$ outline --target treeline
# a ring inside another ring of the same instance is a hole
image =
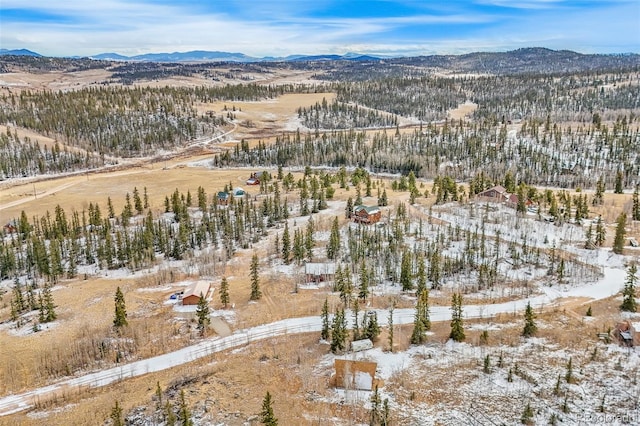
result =
[[[576,121],[581,122],[590,121],[593,113],[606,114],[608,120],[622,113],[640,114],[640,77],[636,71],[620,71],[604,74],[587,73],[556,75],[473,76],[465,77],[405,76],[380,78],[341,84],[338,88],[338,101],[351,102],[407,117],[414,117],[424,121],[441,120],[446,117],[447,111],[468,100],[472,101],[479,106],[472,116],[478,120],[507,121],[517,119],[544,119],[549,115],[554,122]]]
[[[222,119],[204,116],[199,117],[188,94],[180,90],[168,88],[159,89],[149,88],[87,88],[78,91],[38,92],[25,91],[18,94],[5,95],[1,98],[0,121],[31,129],[52,137],[60,137],[64,141],[92,152],[130,157],[150,154],[160,149],[171,149],[183,142],[204,134],[210,134],[215,128],[223,123]]]
[[[635,186],[640,168],[637,162],[638,153],[635,148],[640,138],[640,133],[629,126],[629,120],[623,117],[614,126],[616,134],[602,124],[562,130],[550,123],[527,122],[520,133],[509,133],[506,125],[489,121],[471,124],[458,121],[445,121],[441,126],[427,125],[411,133],[403,133],[381,131],[373,134],[351,130],[326,132],[322,134],[300,133],[282,135],[271,145],[259,143],[257,147],[225,152],[214,157],[214,166],[295,166],[364,167],[375,173],[398,173],[406,175],[412,170],[417,177],[430,178],[446,174],[458,180],[467,181],[483,170],[491,180],[498,181],[510,170],[518,173],[517,180],[532,185],[553,185],[563,187],[593,188],[599,178],[603,179],[607,188],[612,188],[619,174],[622,174],[622,186],[629,188]]]
[[[251,84],[218,87],[176,88],[167,87],[161,88],[87,88],[75,91],[50,91],[40,92],[24,91],[19,94],[4,94],[0,99],[0,122],[31,129],[94,153],[131,157],[149,155],[161,150],[171,150],[194,138],[213,134],[218,127],[226,123],[225,117],[209,114],[201,115],[196,112],[196,103],[221,100],[244,101],[272,98],[287,93],[317,90],[313,87],[293,85],[271,86]]]
[[[456,107],[467,99],[467,94],[460,88],[455,79],[447,78],[423,76],[417,77],[404,77],[398,77],[364,81],[341,85],[338,89],[338,95],[337,100],[341,102],[351,102],[410,118],[415,118],[425,121],[440,120],[446,118],[448,110]]]
[[[324,97],[322,102],[316,102],[316,104],[307,108],[302,107],[298,109],[298,116],[305,127],[313,129],[340,129],[359,128],[382,127],[390,127],[398,125],[398,117],[394,115],[380,112],[379,111],[348,104],[334,100],[329,104]]]
[[[70,151],[67,147],[61,148],[57,142],[50,147],[46,145],[41,145],[36,141],[32,141],[29,137],[25,137],[21,140],[16,133],[7,132],[0,134],[0,175],[2,179],[41,174],[61,173],[70,171],[92,169],[105,165],[105,157],[76,151]]]

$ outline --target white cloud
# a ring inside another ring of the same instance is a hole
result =
[[[284,8],[289,2],[282,2],[273,8],[271,19],[246,21],[239,17],[194,9],[193,5],[182,6],[117,0],[67,0],[63,2],[47,0],[29,0],[28,9],[68,17],[63,23],[2,21],[0,45],[6,48],[28,48],[47,55],[91,55],[108,51],[129,55],[144,53],[198,50],[239,51],[253,56],[330,53],[353,51],[368,53],[403,52],[407,54],[458,53],[481,50],[504,50],[528,46],[542,46],[559,49],[565,48],[588,52],[638,51],[640,36],[636,19],[640,11],[638,1],[620,0],[594,10],[572,8],[570,15],[557,11],[572,3],[558,0],[477,0],[482,3],[527,8],[537,5],[538,10],[523,14],[514,9],[505,16],[482,13],[470,13],[457,5],[448,12],[379,18],[316,18],[295,13]],[[406,26],[432,28],[447,28],[448,23],[465,32],[445,33],[427,38],[397,36],[395,31]],[[3,9],[24,8],[24,0],[3,0]]]

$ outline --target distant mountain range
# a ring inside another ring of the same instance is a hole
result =
[[[0,49],[0,56],[4,55],[23,56],[29,56],[40,57],[43,56],[35,52],[25,49],[15,49],[11,50],[7,49]]]
[[[214,62],[218,61],[229,62],[240,62],[247,63],[251,62],[296,61],[321,61],[344,60],[376,60],[381,58],[379,57],[354,53],[348,53],[344,55],[292,55],[284,57],[253,57],[237,52],[207,51],[197,50],[196,51],[165,53],[153,53],[131,56],[127,56],[116,53],[103,53],[90,56],[89,59],[116,61],[157,62]],[[0,49],[0,55],[8,55],[41,57],[42,55],[26,49],[18,49],[12,50],[4,49]],[[82,58],[78,56],[71,57],[77,59]]]
[[[253,57],[237,52],[205,51],[200,50],[187,52],[155,53],[132,56],[126,56],[115,53],[104,53],[88,57],[57,58],[62,60],[81,61],[88,59],[124,62],[131,64],[154,63],[158,64],[169,63],[197,64],[211,62],[255,63],[262,62],[319,62],[346,61],[357,63],[376,62],[382,66],[389,64],[445,69],[463,72],[481,72],[505,74],[527,72],[569,72],[590,70],[607,69],[618,67],[640,66],[640,55],[635,53],[623,54],[583,54],[567,50],[554,50],[538,47],[533,47],[504,52],[479,52],[457,55],[436,55],[405,57],[382,57],[352,53],[341,55],[292,55],[284,57]],[[25,49],[9,50],[0,48],[0,55],[13,55],[25,58],[32,57],[36,59],[43,56],[35,52]],[[86,63],[76,64],[81,68],[92,67]],[[0,72],[6,65],[0,64]],[[54,64],[46,63],[50,68]]]

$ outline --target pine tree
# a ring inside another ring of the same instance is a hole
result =
[[[465,335],[463,327],[462,308],[462,297],[460,293],[455,293],[452,297],[452,316],[450,338],[457,342],[465,341]]]
[[[633,193],[632,200],[632,220],[636,220],[636,221],[640,220],[640,208],[639,189],[639,185],[636,185]]]
[[[191,418],[191,415],[189,411],[186,403],[184,389],[181,389],[180,396],[180,404],[179,415],[181,422],[181,426],[193,426],[193,422]]]
[[[354,318],[353,333],[353,340],[358,340],[362,337],[360,335],[359,314],[359,303],[358,299],[354,299],[352,306]]]
[[[313,236],[315,224],[311,216],[307,224],[304,241],[305,250],[306,254],[305,253],[306,257],[310,262],[313,258],[313,250],[315,243]]]
[[[116,399],[115,404],[112,408],[111,412],[110,417],[113,426],[124,426],[125,424],[123,417],[123,412],[121,406],[120,406],[118,401]]]
[[[330,236],[329,241],[326,247],[326,252],[328,259],[333,260],[337,258],[340,246],[340,234],[338,218],[339,217],[335,216],[333,221]]]
[[[54,321],[57,317],[55,310],[55,306],[49,285],[45,284],[42,291],[41,310],[43,314],[41,322],[49,322]]]
[[[340,352],[344,351],[346,347],[346,335],[347,331],[345,313],[344,309],[340,309],[335,313],[333,318],[332,327],[330,349],[334,354]]]
[[[604,244],[606,237],[606,228],[605,228],[601,217],[598,217],[596,225],[595,245],[599,247],[603,244]]]
[[[380,333],[380,327],[378,323],[377,315],[377,311],[369,311],[365,314],[362,326],[362,338],[369,339],[373,341],[376,340]]]
[[[347,204],[345,210],[345,218],[350,219],[352,216],[354,207],[352,198],[350,196],[347,201]]]
[[[419,311],[419,306],[417,306],[415,315],[414,320],[414,326],[410,340],[410,343],[417,345],[424,343],[426,337],[424,328],[424,324],[420,316]]]
[[[521,336],[527,337],[531,337],[535,335],[537,330],[537,327],[534,320],[535,319],[535,315],[531,306],[530,302],[528,302],[525,313],[525,325]]]
[[[251,290],[250,300],[258,300],[261,298],[262,294],[259,287],[259,265],[258,258],[255,252],[252,257],[250,268],[250,272]]]
[[[121,287],[117,287],[115,298],[115,314],[113,322],[114,327],[118,330],[123,327],[128,325],[127,318],[126,308],[124,296],[120,288]]]
[[[329,312],[328,301],[326,297],[322,308],[321,317],[322,322],[321,337],[322,340],[328,340],[329,338],[330,331],[329,326]]]
[[[592,224],[590,224],[585,234],[585,243],[584,248],[587,249],[592,249],[594,248],[593,235],[593,228]]]
[[[431,326],[429,312],[428,295],[428,291],[426,289],[418,295],[418,299],[416,305],[416,311],[414,321],[414,328],[410,340],[411,344],[422,344],[426,339],[426,331],[430,330]]]
[[[637,306],[635,298],[636,290],[637,276],[636,278],[637,268],[636,263],[632,263],[629,267],[627,273],[627,277],[623,291],[623,301],[620,307],[621,310],[629,312],[637,312]]]
[[[108,197],[107,201],[108,217],[111,218],[115,218],[115,211],[113,206],[112,201],[110,197]]]
[[[225,309],[226,309],[230,301],[229,292],[229,286],[226,277],[223,277],[221,282],[220,289],[220,301]]]
[[[369,295],[369,278],[368,269],[364,260],[363,260],[361,264],[360,275],[360,284],[359,288],[358,297],[364,302]]]
[[[622,194],[623,192],[623,172],[619,169],[616,174],[615,186],[614,193],[617,194]]]
[[[388,340],[389,348],[390,352],[394,353],[394,326],[393,321],[394,305],[393,303],[389,309],[388,322]]]
[[[623,211],[618,217],[616,221],[617,223],[614,240],[613,247],[613,252],[617,254],[621,254],[623,253],[625,237],[625,228],[627,216]]]
[[[141,214],[143,210],[143,206],[142,201],[140,197],[139,190],[138,192],[137,187],[134,187],[133,193],[133,197],[134,207],[137,213]]]
[[[568,383],[572,383],[574,382],[573,373],[572,362],[572,358],[570,357],[566,368],[565,379],[566,382]]]
[[[594,205],[601,205],[603,202],[603,195],[605,191],[605,187],[604,180],[602,176],[601,175],[597,182],[596,187],[596,192],[592,201],[593,206]]]
[[[166,426],[175,426],[176,418],[175,414],[168,400],[165,404],[165,408],[164,413],[166,422]]]
[[[420,294],[427,289],[427,285],[426,268],[424,256],[420,255],[418,258],[418,269],[416,278],[417,282],[416,294]]]
[[[371,396],[370,401],[371,402],[370,419],[369,426],[377,426],[381,424],[381,400],[378,389],[378,387],[376,384],[374,391]]]
[[[272,399],[269,391],[267,391],[263,400],[261,412],[261,424],[268,426],[277,426],[278,421],[274,414],[272,404]]]
[[[413,289],[413,284],[411,280],[411,255],[409,251],[405,250],[402,256],[401,264],[400,283],[403,291],[409,291]]]
[[[530,403],[528,403],[524,410],[522,415],[521,418],[521,423],[527,425],[532,425],[533,423],[533,411],[530,405]]]
[[[286,221],[281,241],[282,245],[282,259],[285,264],[289,264],[290,260],[291,244],[290,234],[288,224]]]
[[[201,292],[198,302],[196,310],[196,316],[198,321],[198,325],[197,327],[201,335],[205,337],[206,331],[211,321],[210,316],[210,312],[208,303],[203,294]]]

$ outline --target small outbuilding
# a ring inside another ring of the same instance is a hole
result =
[[[201,295],[206,299],[208,298],[211,288],[211,283],[201,280],[189,285],[183,294],[182,301],[182,305],[197,305]]]
[[[241,197],[246,195],[246,191],[243,189],[239,187],[238,187],[234,189],[232,193],[233,197]]]
[[[625,346],[632,347],[640,345],[640,333],[637,333],[633,325],[630,321],[626,320],[618,323],[614,330],[614,335],[618,340],[621,345]]]
[[[359,340],[356,340],[351,342],[351,351],[354,352],[359,352],[373,348],[373,344],[371,340],[369,339],[363,339]]]

